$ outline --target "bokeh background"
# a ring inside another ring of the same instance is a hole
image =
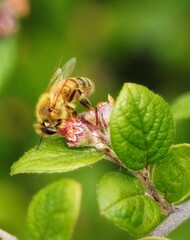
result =
[[[0,0],[0,7],[0,228],[5,230],[15,235],[20,239],[27,239],[26,220],[27,207],[33,196],[39,189],[58,178],[69,177],[76,179],[83,185],[83,196],[80,216],[72,240],[99,239],[109,240],[134,239],[126,232],[118,228],[99,215],[96,199],[96,184],[99,177],[106,171],[117,169],[112,163],[103,162],[66,174],[38,175],[34,174],[13,176],[9,175],[11,166],[26,151],[38,142],[38,138],[33,129],[33,124],[35,120],[34,109],[39,96],[45,89],[56,65],[61,58],[63,64],[74,56],[78,59],[74,75],[86,76],[94,81],[96,90],[91,99],[93,105],[100,101],[106,101],[108,93],[116,97],[124,82],[128,81],[141,84],[162,95],[170,104],[178,95],[190,90],[190,0],[163,0],[157,1],[143,0],[127,0],[123,1],[105,0],[56,0],[52,1],[40,0],[31,1],[23,0]],[[187,120],[177,124],[177,130],[175,142],[190,142],[190,124]],[[189,233],[190,221],[187,221],[169,236],[174,240],[189,240]]]

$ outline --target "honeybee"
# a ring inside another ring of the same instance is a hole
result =
[[[50,80],[47,90],[44,94],[42,94],[36,106],[36,114],[37,122],[34,127],[37,133],[43,136],[53,135],[57,134],[64,124],[64,122],[68,117],[72,117],[76,115],[75,107],[74,102],[78,101],[84,106],[88,109],[92,109],[92,107],[86,98],[91,95],[94,90],[94,85],[90,79],[83,77],[69,77],[73,71],[76,64],[76,58],[72,58],[61,68],[57,68],[57,69]]]

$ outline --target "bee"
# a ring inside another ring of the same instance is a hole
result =
[[[36,132],[42,136],[54,135],[58,133],[59,131],[64,125],[65,120],[69,117],[75,117],[77,113],[76,112],[74,102],[78,101],[89,110],[93,108],[86,98],[91,95],[94,90],[94,85],[90,79],[83,77],[70,77],[75,67],[76,63],[76,58],[72,58],[61,68],[57,68],[57,69],[50,80],[47,90],[44,94],[42,94],[36,106],[36,114],[37,122],[34,126]]]

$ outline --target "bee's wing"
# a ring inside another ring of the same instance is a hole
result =
[[[70,77],[75,67],[76,63],[76,58],[74,57],[68,61],[61,69],[62,71],[62,75],[63,79]]]
[[[48,91],[50,92],[51,96],[51,108],[54,108],[65,83],[65,79],[69,78],[73,71],[75,67],[76,63],[76,58],[72,58],[61,68],[57,68],[57,69],[53,75],[48,86]]]
[[[67,62],[65,64],[62,68],[58,67],[50,80],[49,84],[48,85],[48,91],[51,91],[51,89],[57,82],[65,79],[71,76],[72,73],[75,67],[76,63],[76,59],[75,57],[71,59]]]

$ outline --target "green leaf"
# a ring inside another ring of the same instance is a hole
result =
[[[38,150],[36,146],[30,150],[23,155],[18,161],[14,163],[11,169],[11,173],[12,175],[20,173],[46,173],[65,172],[77,169],[94,163],[98,161],[102,158],[103,154],[94,148],[72,148],[67,146],[63,138],[59,138],[55,139],[50,138],[44,140]]]
[[[131,83],[126,83],[120,93],[112,112],[110,122],[111,142],[115,152],[121,160],[128,168],[136,170],[142,169],[149,164],[153,164],[161,160],[167,152],[173,140],[174,132],[174,121],[168,105],[160,96],[154,93],[143,86]]]
[[[102,214],[112,222],[133,234],[138,236],[146,234],[156,226],[159,222],[161,213],[160,208],[156,202],[149,197],[144,195],[144,189],[140,181],[135,177],[129,174],[120,173],[116,172],[109,172],[100,178],[97,188],[98,200],[100,210]]]
[[[185,119],[190,118],[190,109],[189,105],[190,101],[190,92],[188,92],[178,97],[173,103],[171,107],[171,111],[173,115],[175,120],[181,120]]]
[[[67,240],[71,239],[72,232],[76,221],[78,216],[80,206],[81,194],[81,186],[76,181],[69,179],[62,179],[44,188],[37,193],[30,204],[28,211],[28,228],[30,233],[33,240],[43,240],[41,239],[50,240],[60,240],[62,239]]]
[[[190,144],[179,144],[177,145],[172,146],[165,159],[161,162],[154,166],[153,171],[153,181],[155,186],[160,192],[164,193],[166,200],[171,203],[177,202],[182,200],[190,195]]]
[[[146,238],[137,239],[140,240],[170,240],[168,238],[156,237],[144,237]]]

